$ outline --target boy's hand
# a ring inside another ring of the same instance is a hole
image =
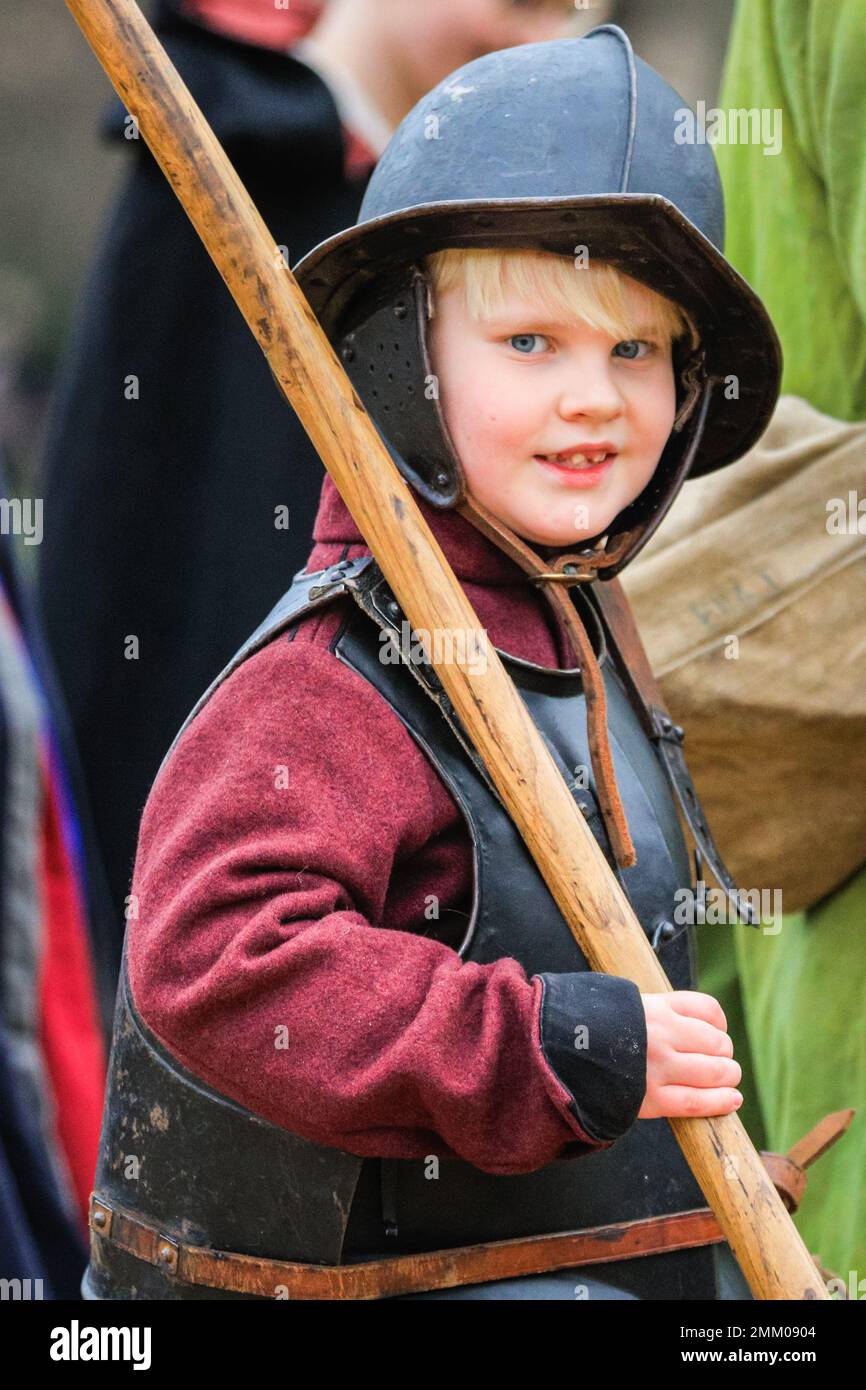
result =
[[[705,993],[683,990],[641,995],[647,1023],[647,1091],[637,1118],[714,1116],[731,1113],[742,1103],[742,1096],[734,1089],[742,1078],[742,1068],[733,1058],[733,1044],[726,1030],[726,1018],[717,1000]]]

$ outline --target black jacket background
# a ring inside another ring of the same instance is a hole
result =
[[[269,368],[164,176],[141,139],[128,142],[131,166],[96,252],[56,387],[44,465],[44,537],[39,594],[45,626],[68,704],[117,917],[116,970],[141,811],[163,755],[196,698],[287,587],[308,556],[323,470],[301,426],[275,386]],[[274,236],[294,265],[312,245],[355,221],[365,182],[345,180],[343,135],[333,98],[316,74],[291,57],[228,39],[185,21],[163,5],[154,25]],[[106,137],[123,139],[125,110],[114,99],[103,121]],[[289,530],[276,529],[275,508],[289,509]],[[137,377],[138,399],[126,399],[129,377]]]

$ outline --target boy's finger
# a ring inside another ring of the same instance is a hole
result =
[[[742,1078],[742,1069],[739,1063],[729,1056],[710,1056],[697,1052],[681,1052],[671,1059],[671,1083],[679,1086],[709,1090],[721,1088],[737,1088]]]
[[[705,1117],[716,1116],[730,1113],[739,1107],[742,1102],[742,1095],[732,1087],[698,1088],[686,1086],[673,1085],[660,1087],[655,1096],[655,1100],[664,1115],[670,1117]]]
[[[675,1011],[684,1015],[702,1019],[725,1032],[727,1031],[727,1021],[721,1006],[713,996],[697,991],[681,990],[671,992],[668,998]]]
[[[734,1049],[732,1040],[728,1034],[711,1023],[693,1017],[681,1017],[674,1026],[673,1030],[675,1034],[668,1043],[676,1054],[693,1054],[700,1053],[710,1057],[733,1057]]]

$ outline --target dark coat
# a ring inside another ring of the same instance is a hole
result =
[[[194,701],[306,561],[324,469],[274,382],[269,367],[162,173],[141,140],[129,141],[130,168],[101,239],[57,383],[45,461],[45,537],[40,582],[42,612],[71,715],[117,916],[118,953],[140,814],[162,756]],[[355,220],[366,180],[345,177],[345,138],[332,96],[316,74],[290,56],[235,41],[196,26],[163,7],[155,27],[291,265],[320,240]],[[105,136],[123,140],[125,111],[116,100],[102,122]],[[290,527],[278,530],[274,514],[287,506]]]

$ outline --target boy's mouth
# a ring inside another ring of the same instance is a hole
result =
[[[606,475],[617,456],[616,450],[602,447],[596,449],[572,450],[560,454],[550,455],[537,454],[533,456],[539,465],[554,472],[563,480],[567,479],[577,486],[590,486]]]
[[[541,462],[555,464],[559,466],[577,469],[597,467],[616,456],[617,451],[612,445],[605,443],[596,445],[588,445],[576,446],[560,453],[552,454],[536,454],[534,457]]]

